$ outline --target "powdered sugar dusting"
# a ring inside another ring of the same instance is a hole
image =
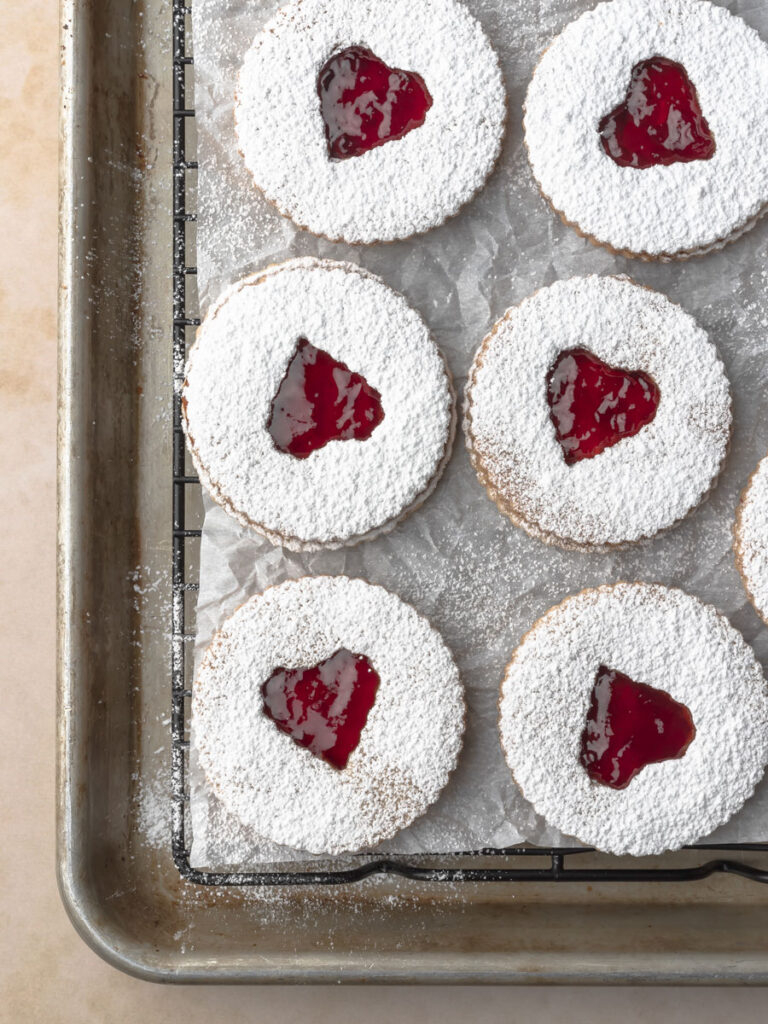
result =
[[[371,846],[412,822],[437,798],[457,760],[463,729],[463,694],[456,666],[442,639],[423,617],[385,589],[344,577],[314,577],[286,583],[248,601],[224,624],[201,663],[194,686],[193,711],[196,750],[215,792],[227,809],[256,833],[283,844],[318,853],[336,853]],[[308,668],[343,647],[368,657],[380,678],[379,690],[359,742],[341,772],[297,745],[263,714],[260,687],[277,666]]]
[[[735,547],[737,560],[748,594],[761,616],[768,622],[768,455],[758,465],[744,493],[738,510],[735,531]]]
[[[376,277],[351,265],[305,258],[257,273],[232,286],[209,312],[190,356],[184,389],[186,430],[195,463],[206,488],[235,518],[275,540],[297,548],[349,543],[394,522],[423,499],[435,483],[449,452],[454,418],[452,395],[445,365],[420,316]],[[267,429],[271,404],[301,336],[363,376],[381,394],[385,417],[366,441],[333,441],[301,461],[277,449]]]
[[[474,362],[467,394],[467,441],[479,474],[503,508],[532,533],[557,543],[596,546],[633,542],[672,525],[700,501],[720,469],[727,450],[731,424],[730,389],[717,352],[692,317],[664,297],[623,278],[593,276],[557,282],[508,311],[483,344]],[[553,429],[546,397],[546,377],[560,351],[584,346],[610,365],[649,373],[660,389],[661,397],[654,420],[632,437],[626,437],[594,458],[567,465]]]
[[[589,555],[542,544],[502,517],[479,485],[463,445],[452,458],[433,497],[392,532],[355,547],[294,553],[270,543],[207,500],[202,543],[197,658],[224,618],[252,595],[291,576],[342,573],[380,583],[415,606],[440,632],[456,658],[468,697],[467,733],[459,762],[439,800],[415,823],[378,847],[381,852],[404,854],[514,845],[526,839],[544,846],[568,841],[536,815],[513,781],[498,742],[497,690],[510,655],[531,623],[570,592],[616,580],[649,578],[685,589],[718,607],[745,633],[764,665],[768,666],[768,629],[759,625],[734,564],[732,541],[733,514],[746,480],[768,447],[768,361],[765,357],[768,304],[768,219],[735,244],[702,259],[670,264],[629,261],[589,244],[554,216],[541,199],[522,144],[521,113],[524,96],[539,56],[563,26],[594,5],[594,0],[467,0],[467,9],[480,20],[500,58],[509,99],[509,128],[497,171],[462,215],[416,239],[383,246],[343,246],[298,230],[256,190],[237,147],[232,108],[238,73],[256,32],[273,16],[280,0],[196,0],[192,5],[200,175],[196,281],[204,310],[231,281],[270,263],[306,254],[358,261],[404,295],[425,320],[458,381],[464,379],[479,341],[506,310],[543,285],[574,275],[624,273],[662,292],[692,315],[715,343],[733,386],[735,431],[723,471],[711,496],[679,525],[644,544]],[[205,863],[246,868],[300,857],[285,848],[275,850],[245,829],[230,829],[195,790],[195,851],[207,854]],[[716,834],[719,842],[748,842],[764,840],[768,818],[767,780],[752,799]],[[768,39],[768,7],[724,1]],[[208,835],[197,825],[207,817]]]
[[[558,36],[544,54],[529,87],[525,103],[525,135],[534,176],[557,211],[586,234],[617,249],[657,256],[707,248],[749,224],[768,202],[768,49],[756,32],[726,10],[703,0],[611,0],[582,15]],[[597,127],[602,118],[624,99],[634,65],[656,54],[682,64],[697,91],[701,107],[717,146],[713,158],[644,169],[617,166],[602,150]]]
[[[583,592],[552,609],[526,635],[508,667],[502,688],[501,721],[502,740],[511,771],[526,796],[549,822],[567,834],[611,853],[658,854],[704,837],[729,818],[752,793],[768,761],[768,688],[750,647],[716,610],[679,590],[644,584],[621,584]],[[580,742],[597,670],[601,663],[665,691],[690,709],[697,733],[683,758],[647,765],[625,789],[617,790],[592,782],[580,762]]]
[[[479,24],[457,0],[437,0],[415,4],[408,0],[389,0],[384,4],[361,0],[295,0],[285,5],[257,36],[241,70],[236,108],[237,128],[241,151],[258,187],[300,226],[333,239],[367,243],[392,240],[428,230],[456,212],[482,185],[498,157],[506,115],[505,94],[498,61]],[[423,125],[403,137],[349,160],[330,161],[317,92],[318,72],[333,53],[362,44],[390,66],[420,73],[434,101]]]

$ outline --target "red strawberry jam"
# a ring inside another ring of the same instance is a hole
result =
[[[676,701],[665,691],[633,680],[624,674],[603,665],[599,667],[592,693],[590,706],[581,740],[581,763],[593,781],[615,789],[623,789],[648,764],[682,757],[695,737],[696,731],[690,711],[685,705]]]
[[[314,667],[293,669],[277,668],[262,686],[264,713],[297,743],[338,769],[344,769],[352,752],[357,746],[369,713],[374,703],[380,679],[367,657],[342,648]]]
[[[711,158],[716,150],[714,137],[702,113],[695,88],[682,65],[663,57],[655,56],[634,65],[625,100],[600,121],[599,130],[604,151],[620,166],[642,168]]]
[[[321,104],[321,113],[325,124],[330,158],[337,160],[358,156],[387,142],[399,139],[423,124],[433,101],[421,76],[415,73],[391,68],[369,50],[360,46],[353,46],[336,54],[328,60],[319,73],[317,86]]]
[[[273,400],[267,427],[278,450],[302,459],[334,440],[367,440],[383,419],[384,415],[380,393],[368,384],[363,376],[354,372],[324,351],[313,346],[307,339],[301,338]]]
[[[572,348],[559,354],[547,377],[547,397],[556,435],[568,465],[597,455],[622,439],[636,434],[655,417],[660,398],[659,388],[650,376],[642,372],[613,368],[584,348]]]

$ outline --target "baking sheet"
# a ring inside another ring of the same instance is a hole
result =
[[[508,92],[510,116],[501,162],[481,195],[445,226],[410,241],[362,248],[330,243],[293,228],[256,191],[237,151],[232,112],[236,75],[251,39],[279,5],[258,0],[197,0],[193,8],[199,160],[198,283],[202,313],[225,286],[253,269],[297,255],[315,255],[361,263],[403,294],[423,314],[462,388],[474,351],[487,331],[506,309],[540,286],[577,274],[623,272],[678,301],[708,330],[726,366],[734,391],[734,437],[727,465],[713,496],[674,531],[623,553],[596,555],[561,552],[531,539],[500,516],[472,471],[460,436],[444,478],[424,508],[387,536],[352,549],[303,555],[286,552],[249,533],[208,502],[202,540],[196,652],[198,659],[215,628],[248,596],[286,578],[312,573],[345,573],[385,585],[416,606],[440,630],[456,656],[467,691],[469,710],[465,750],[450,784],[432,811],[381,849],[413,853],[504,846],[526,839],[543,844],[560,842],[520,796],[503,762],[496,731],[496,704],[503,667],[521,636],[548,607],[581,588],[621,579],[657,581],[680,586],[723,610],[753,645],[765,668],[768,663],[768,632],[748,605],[731,554],[731,523],[741,487],[768,446],[768,271],[768,225],[764,222],[726,250],[688,263],[660,265],[631,261],[594,248],[559,223],[540,198],[528,170],[521,134],[522,100],[535,63],[549,40],[570,20],[593,5],[579,0],[510,3],[506,0],[472,0],[468,5],[480,20],[500,55]],[[247,868],[267,861],[305,858],[265,844],[233,822],[207,790],[195,762],[193,722],[192,779],[192,862],[195,866]],[[762,842],[768,835],[768,783],[763,783],[755,797],[713,840]],[[768,10],[732,2],[729,6],[768,38]]]

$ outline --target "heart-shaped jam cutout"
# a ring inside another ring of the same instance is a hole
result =
[[[601,665],[598,669],[586,721],[581,740],[581,762],[591,780],[614,789],[623,789],[648,764],[682,757],[695,737],[696,731],[690,711],[684,704],[676,701],[665,691],[634,680],[620,672]]]
[[[326,133],[330,158],[337,160],[358,156],[387,142],[402,138],[410,131],[422,125],[433,102],[423,79],[416,73],[390,67],[372,52],[361,46],[353,46],[334,55],[325,64],[319,73],[317,86]]]
[[[599,131],[604,151],[620,166],[640,168],[711,158],[715,151],[715,139],[700,108],[696,90],[682,65],[663,57],[655,56],[634,65],[625,100],[600,121]]]
[[[278,667],[262,687],[264,713],[297,743],[338,769],[344,769],[352,752],[357,746],[376,696],[380,679],[367,657],[342,648],[314,667],[293,669]]]
[[[367,440],[384,417],[380,393],[369,385],[363,376],[354,372],[326,352],[313,346],[307,339],[301,337],[273,401],[267,427],[278,450],[302,459],[334,440]]]
[[[547,398],[556,435],[568,465],[593,457],[624,438],[633,436],[654,419],[660,399],[660,391],[653,379],[645,373],[611,367],[585,348],[572,348],[559,354],[547,377]]]

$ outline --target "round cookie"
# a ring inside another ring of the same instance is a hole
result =
[[[279,210],[301,227],[334,240],[363,243],[401,239],[433,228],[455,213],[479,191],[498,159],[506,120],[506,97],[498,60],[480,25],[457,0],[433,0],[425,5],[396,0],[375,4],[367,0],[290,0],[258,33],[245,59],[238,83],[235,114],[239,147],[256,184]],[[353,134],[375,136],[373,147],[361,152],[350,147]],[[351,90],[362,94],[354,102],[347,97]],[[374,94],[379,79],[382,95]],[[352,134],[338,137],[344,127]]]
[[[737,511],[734,532],[734,547],[737,565],[750,600],[764,621],[768,622],[768,455],[760,461],[742,494]]]
[[[692,510],[710,490],[727,453],[731,427],[730,387],[714,347],[692,317],[662,295],[622,277],[592,276],[561,281],[541,290],[508,311],[482,343],[471,368],[465,400],[465,436],[471,459],[479,478],[501,511],[533,536],[568,549],[602,550],[639,541],[675,524]]]
[[[602,851],[618,854],[651,855],[679,848],[708,834],[728,820],[753,793],[768,760],[768,687],[750,646],[715,609],[676,589],[641,583],[623,583],[583,591],[551,609],[525,635],[506,670],[500,701],[501,738],[507,762],[522,792],[550,825]],[[672,741],[683,720],[688,732],[653,763],[647,763],[620,788],[594,779],[592,766],[603,745],[619,737],[624,747],[608,752],[621,768],[621,756],[638,756],[649,735],[659,742]],[[630,691],[605,690],[606,670]],[[596,736],[596,721],[608,736]]]
[[[391,528],[421,504],[433,490],[448,459],[455,430],[454,398],[449,372],[421,317],[379,279],[350,264],[305,257],[272,267],[236,282],[208,312],[188,360],[182,398],[184,427],[195,466],[206,489],[235,519],[294,551],[338,547],[371,538]]]
[[[702,254],[731,241],[753,225],[768,203],[768,47],[746,23],[725,9],[703,0],[611,0],[578,17],[549,45],[535,71],[525,99],[525,140],[533,173],[542,193],[563,220],[589,239],[624,255],[666,260]]]
[[[454,660],[439,634],[414,609],[383,588],[345,577],[307,577],[278,585],[250,599],[227,620],[206,651],[194,683],[192,708],[194,739],[204,773],[224,807],[258,834],[278,843],[314,853],[332,854],[369,848],[409,825],[437,799],[458,759],[464,726],[463,690]],[[348,664],[334,673],[334,655],[349,653],[365,668],[351,697]],[[298,678],[299,671],[314,668],[326,673],[321,682]]]

